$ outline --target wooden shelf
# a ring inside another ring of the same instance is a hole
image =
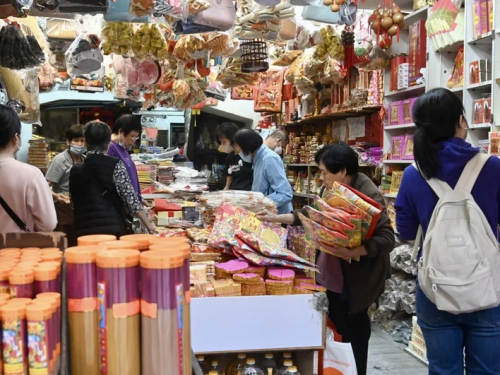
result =
[[[411,164],[415,161],[413,160],[384,160],[383,163],[386,164]]]
[[[415,128],[415,124],[413,123],[408,123],[410,124],[393,125],[389,125],[384,127],[384,130],[388,131],[398,129],[402,129]]]
[[[350,117],[357,117],[366,115],[370,115],[380,110],[381,106],[364,106],[366,107],[355,108],[342,111],[335,112],[323,114],[320,115],[307,117],[297,121],[287,123],[286,126],[290,126],[308,124],[320,121],[332,120],[337,119],[342,119]]]

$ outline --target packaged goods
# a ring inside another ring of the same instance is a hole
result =
[[[10,272],[9,277],[9,281],[10,291],[12,298],[33,298],[33,288],[34,274],[32,270],[23,268],[24,269],[15,269]]]
[[[60,292],[60,288],[58,284],[58,271],[57,267],[51,264],[47,265],[47,263],[40,263],[34,270],[34,280],[35,278],[34,287],[34,293],[37,294],[47,292]]]
[[[246,354],[242,353],[238,353],[238,359],[231,363],[227,371],[227,375],[236,375],[241,374],[241,373],[244,368],[246,364]]]
[[[96,254],[104,248],[97,246],[81,246],[66,249],[66,253],[68,311],[69,341],[71,364],[71,373],[77,375],[93,374],[99,372],[99,354],[97,282]]]
[[[257,366],[254,358],[248,358],[244,369],[242,374],[245,375],[264,375],[263,371]]]
[[[50,351],[52,354],[52,359],[49,364],[50,368],[58,373],[60,368],[60,356],[62,347],[61,344],[61,321],[62,317],[61,304],[61,293],[47,292],[45,293],[36,294],[36,299],[31,303],[50,303],[53,309],[52,314],[49,320],[49,334],[52,338],[50,341]]]
[[[141,373],[140,348],[140,309],[139,286],[139,252],[135,250],[109,250],[98,252],[96,256],[97,268],[97,281],[99,316],[99,337],[100,347],[99,356],[100,370],[103,371],[106,367],[108,375],[135,375]]]
[[[137,242],[120,240],[116,240],[114,241],[106,241],[99,244],[100,245],[104,247],[108,250],[119,250],[126,249],[135,250],[139,250],[139,245]]]
[[[203,373],[204,374],[208,373],[209,371],[209,367],[208,363],[205,362],[205,358],[203,355],[200,355],[196,356],[196,357]]]
[[[27,373],[27,359],[26,355],[27,351],[25,314],[25,306],[18,304],[5,304],[0,309],[2,324],[2,336],[3,340],[2,347],[2,357],[4,374],[23,375]]]
[[[77,240],[78,246],[81,246],[96,245],[103,242],[116,240],[116,236],[112,235],[89,235],[87,236],[83,236],[78,238]]]
[[[182,312],[185,304],[185,295],[182,275],[183,261],[183,255],[181,251],[148,251],[142,253],[140,257],[142,289],[141,309],[142,319],[142,370],[143,374],[159,375],[164,373],[175,374],[184,374],[184,356],[190,351],[185,347],[184,336],[184,328],[189,322],[184,321]]]
[[[278,371],[276,362],[272,353],[266,353],[264,359],[261,364],[261,367],[265,373],[265,375],[276,375],[277,371]]]
[[[51,304],[47,303],[40,303],[32,304],[26,307],[27,334],[28,348],[28,363],[29,373],[43,373],[47,374],[53,371],[50,366],[54,366],[54,360],[52,351],[50,349],[53,344],[50,340],[54,339],[50,335],[50,324],[49,322],[53,315],[54,310]]]
[[[138,250],[142,251],[150,249],[149,248],[149,242],[151,238],[155,238],[155,236],[154,235],[144,234],[134,234],[130,235],[121,236],[119,241],[129,241],[137,243],[138,247]]]
[[[287,359],[285,360],[284,361],[283,366],[277,371],[277,375],[282,375],[286,374],[288,370],[293,364],[293,363],[291,359]]]

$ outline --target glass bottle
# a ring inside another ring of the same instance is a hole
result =
[[[242,373],[245,367],[246,363],[246,354],[242,353],[239,353],[238,356],[237,360],[234,361],[229,367],[227,373],[227,375],[242,375]]]
[[[283,355],[282,359],[279,364],[279,367],[281,367],[283,366],[285,361],[288,360],[292,361],[292,353],[290,352],[284,352]]]
[[[225,375],[224,371],[219,366],[218,361],[214,360],[211,363],[210,372],[216,372],[217,374],[218,375]]]
[[[277,366],[276,362],[272,353],[266,353],[265,356],[264,360],[262,362],[261,367],[266,375],[276,375],[277,370]]]
[[[283,366],[277,371],[277,375],[282,375],[286,374],[289,368],[289,367],[293,366],[293,364],[292,360],[288,359],[286,361],[285,359]]]
[[[242,375],[264,375],[263,371],[256,365],[255,360],[254,358],[248,358],[246,364],[245,368]]]
[[[197,358],[197,359],[201,369],[203,373],[204,374],[208,374],[210,370],[209,371],[209,367],[208,363],[205,362],[205,360],[204,356],[200,355],[199,355],[195,357]]]

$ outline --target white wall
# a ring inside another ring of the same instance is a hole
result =
[[[260,119],[260,113],[255,113],[253,109],[254,109],[254,100],[232,100],[228,94],[228,96],[225,101],[219,101],[217,106],[206,106],[201,109],[201,111],[220,116],[233,120],[245,122],[246,124],[255,128],[258,123]]]
[[[28,161],[29,141],[31,140],[33,131],[33,125],[31,124],[21,123],[21,149],[17,152],[16,156],[17,160],[27,163]]]

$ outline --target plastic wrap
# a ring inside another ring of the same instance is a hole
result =
[[[184,356],[188,355],[189,351],[184,341],[186,325],[189,323],[184,320],[184,308],[185,302],[183,281],[181,272],[183,265],[182,253],[177,251],[149,251],[141,254],[142,294],[141,306],[142,320],[142,370],[143,374],[159,375],[165,373],[179,374],[186,373],[182,371],[184,364]]]
[[[57,267],[50,264],[42,263],[34,269],[34,280],[35,278],[34,287],[34,293],[37,294],[47,292],[59,292],[60,290],[58,283],[58,276]]]
[[[132,41],[134,34],[134,29],[132,23],[122,22],[106,22],[103,26],[102,32],[101,34],[104,40],[102,46],[102,50],[105,56],[113,53],[119,55],[125,55],[129,52],[132,47]]]
[[[101,41],[97,35],[93,34],[82,34],[71,44],[66,53],[66,62],[68,75],[69,74],[73,79],[81,75],[89,75],[92,73],[98,72],[98,76],[102,78],[103,74],[102,69],[103,56],[99,48]]]
[[[38,303],[32,304],[26,307],[27,332],[28,348],[28,367],[30,373],[47,373],[52,372],[51,365],[54,366],[54,360],[52,356],[51,348],[52,344],[51,340],[53,339],[50,334],[50,320],[54,313],[52,305],[48,303]]]
[[[155,1],[153,0],[130,0],[130,6],[129,10],[130,14],[132,14],[138,17],[143,17],[147,16],[152,15],[155,9]]]
[[[56,78],[57,72],[51,64],[47,62],[40,68],[39,77],[39,88],[40,92],[44,92],[51,91],[54,87],[56,83]]]
[[[70,19],[48,18],[46,24],[45,34],[49,42],[54,41],[74,41],[78,36],[80,29],[79,23],[75,20]]]
[[[99,352],[98,319],[96,254],[103,249],[98,246],[81,246],[66,249],[67,275],[68,321],[69,327],[69,341],[71,364],[71,374],[78,375],[97,374],[99,370]]]
[[[135,55],[139,59],[143,59],[147,57],[162,59],[166,58],[168,54],[167,44],[163,35],[157,25],[143,24],[135,33],[132,40],[132,49]]]
[[[9,303],[4,305],[0,308],[2,323],[2,352],[3,370],[5,374],[22,375],[27,374],[27,352],[26,331],[25,308],[25,304],[13,304]]]
[[[124,375],[135,375],[141,373],[140,346],[140,307],[139,284],[139,252],[135,250],[110,250],[97,253],[97,277],[98,287],[100,347],[104,349],[100,351],[100,364],[106,364],[107,374]]]
[[[37,295],[34,303],[50,303],[54,311],[48,321],[49,325],[49,337],[52,337],[49,343],[50,352],[52,353],[52,359],[49,364],[49,368],[56,373],[59,373],[61,362],[60,363],[61,345],[61,321],[62,317],[61,306],[61,293],[45,292]]]
[[[33,298],[33,290],[34,274],[32,270],[24,269],[14,269],[9,275],[9,282],[11,294],[12,298]]]
[[[151,13],[145,14],[139,9],[139,13],[144,14],[144,16],[131,13],[131,5],[134,4],[134,9],[136,4],[140,3],[140,1],[134,0],[124,0],[114,1],[109,1],[108,9],[104,17],[105,21],[118,21],[123,22],[146,23],[151,22]]]
[[[19,70],[28,69],[39,66],[45,62],[45,56],[37,40],[29,27],[8,21],[0,30],[0,66],[13,70]]]

